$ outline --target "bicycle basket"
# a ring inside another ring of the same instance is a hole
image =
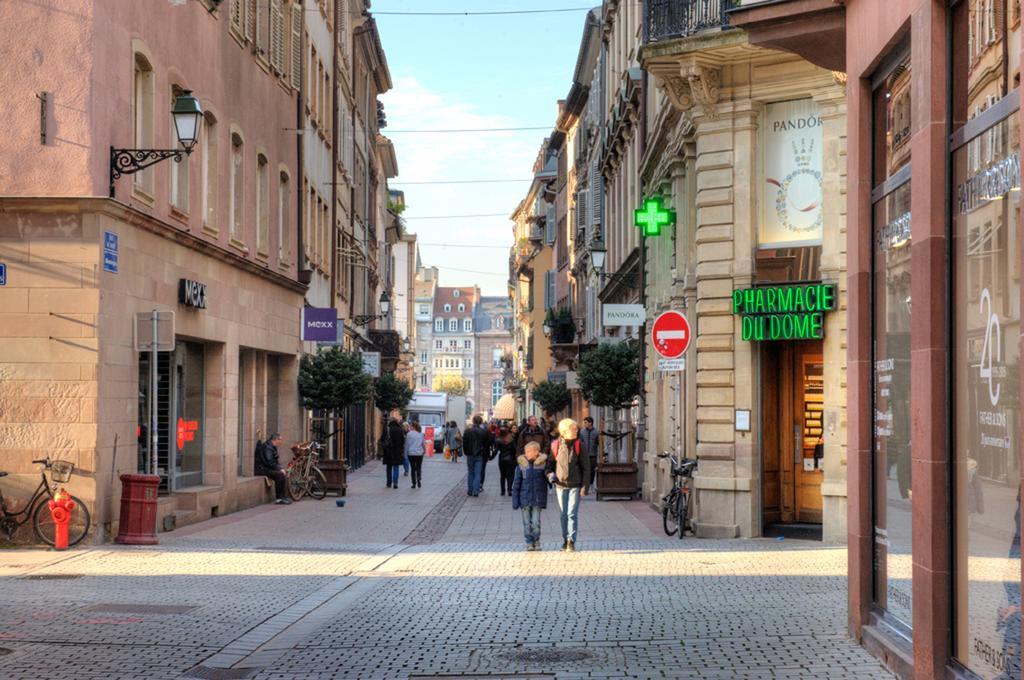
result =
[[[74,464],[67,461],[58,460],[51,462],[50,471],[51,480],[55,483],[67,483],[71,476],[74,468]]]

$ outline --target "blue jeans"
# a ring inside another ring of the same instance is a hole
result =
[[[534,506],[524,506],[521,508],[523,525],[524,537],[527,545],[540,542],[541,530],[541,508]]]
[[[400,465],[386,465],[386,481],[389,486],[397,486],[398,484]]]
[[[408,475],[410,471],[410,463],[406,455],[403,459],[402,464],[404,471],[405,475]]]
[[[577,537],[578,511],[580,500],[580,488],[566,488],[555,486],[555,496],[559,509],[563,539],[575,542]]]
[[[467,481],[467,490],[469,495],[475,496],[479,494],[480,488],[480,478],[482,470],[482,460],[481,456],[475,455],[465,455],[468,470]]]

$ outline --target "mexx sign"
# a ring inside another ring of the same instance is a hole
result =
[[[206,284],[187,279],[181,279],[179,282],[179,303],[187,307],[199,309],[204,309],[207,307],[206,300]]]

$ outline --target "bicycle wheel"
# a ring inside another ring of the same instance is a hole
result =
[[[91,523],[91,517],[87,506],[82,500],[75,496],[70,496],[75,505],[72,510],[68,530],[68,547],[74,546],[83,540],[88,533]],[[36,534],[47,545],[54,546],[56,527],[47,503],[48,498],[44,497],[42,501],[38,503],[33,516],[33,527]]]
[[[688,515],[689,493],[680,493],[677,504],[678,531],[678,535],[681,540],[685,537],[688,519]]]
[[[678,521],[677,506],[680,493],[673,492],[663,507],[663,525],[665,533],[669,536],[675,535],[680,528]]]
[[[309,479],[308,492],[311,497],[318,500],[323,500],[327,494],[327,481],[325,476],[320,469],[314,467],[311,471]]]
[[[289,473],[287,479],[287,487],[288,493],[293,501],[299,501],[307,491],[307,485],[301,472],[294,468]]]

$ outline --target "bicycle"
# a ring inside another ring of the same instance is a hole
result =
[[[671,472],[673,480],[673,485],[669,493],[664,496],[662,500],[663,527],[667,535],[671,536],[678,533],[680,539],[684,538],[689,516],[691,488],[693,474],[697,468],[697,460],[685,458],[680,461],[674,455],[664,452],[657,455],[661,458],[669,458],[671,463]]]
[[[293,501],[299,501],[306,493],[316,500],[323,500],[327,493],[327,481],[323,472],[318,468],[319,452],[323,452],[323,446],[315,441],[305,445],[301,445],[295,448],[295,456],[288,465],[286,471],[288,492]]]
[[[11,540],[17,530],[31,519],[35,533],[47,545],[54,546],[56,529],[48,504],[58,490],[58,484],[65,484],[70,480],[74,467],[71,462],[60,460],[52,460],[48,458],[33,460],[32,463],[42,465],[40,484],[24,508],[16,512],[10,510],[0,489],[0,527]],[[91,518],[87,505],[80,499],[72,495],[71,499],[74,503],[68,529],[68,546],[72,547],[81,541],[88,533],[91,523]],[[7,472],[0,471],[0,478],[8,476]],[[47,479],[46,471],[50,471],[50,479]]]

